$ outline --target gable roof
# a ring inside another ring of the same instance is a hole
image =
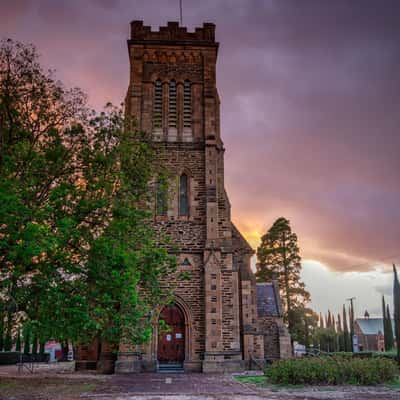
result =
[[[236,247],[240,248],[241,249],[245,252],[249,254],[254,254],[255,252],[254,250],[240,232],[233,223],[231,223],[232,229],[232,237],[235,242]]]
[[[272,282],[273,283],[257,283],[256,286],[257,308],[258,313],[258,317],[266,317],[270,316],[277,317],[282,317],[280,298],[278,288],[276,284]]]
[[[377,335],[379,331],[383,334],[384,332],[383,322],[383,318],[357,318],[355,322],[357,323],[359,327],[363,334],[368,335]],[[395,334],[394,327],[394,321],[392,318],[392,324],[393,334]]]

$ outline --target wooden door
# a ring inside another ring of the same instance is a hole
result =
[[[159,318],[165,321],[169,328],[167,332],[160,332],[158,336],[158,361],[162,363],[174,363],[183,362],[185,358],[185,325],[184,316],[181,310],[176,305],[171,305],[163,308]]]

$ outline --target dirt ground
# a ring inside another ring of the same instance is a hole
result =
[[[348,386],[344,387],[323,387],[283,388],[257,382],[249,382],[246,378],[239,381],[231,375],[181,374],[155,374],[111,375],[107,376],[94,373],[74,373],[73,368],[73,363],[61,363],[57,364],[34,366],[33,374],[26,369],[19,372],[15,366],[0,366],[0,400],[75,400],[81,399],[104,400],[232,400],[259,400],[263,399],[280,400],[334,399],[353,400],[400,400],[400,388],[392,388],[383,386],[369,387]]]

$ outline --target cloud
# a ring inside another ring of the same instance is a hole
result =
[[[398,22],[400,3],[394,0],[380,2],[363,0],[326,2],[306,0],[270,0],[207,0],[200,2],[184,1],[184,22],[191,30],[205,21],[216,22],[220,47],[217,75],[222,104],[222,132],[226,147],[226,183],[231,202],[234,220],[255,247],[258,239],[280,215],[289,218],[299,237],[303,258],[318,260],[334,271],[374,271],[377,264],[399,261],[400,213],[400,137],[399,132],[400,78],[398,72],[400,61],[400,26]],[[174,0],[130,0],[108,1],[103,0],[56,2],[49,0],[16,0],[0,3],[0,36],[10,36],[22,41],[35,43],[43,55],[44,63],[58,70],[58,75],[66,84],[79,86],[89,93],[91,103],[98,109],[109,100],[118,103],[123,100],[128,85],[129,69],[126,44],[130,20],[142,19],[154,29],[170,20],[178,20],[178,3]]]

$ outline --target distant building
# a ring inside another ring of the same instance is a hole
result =
[[[383,318],[368,318],[359,318],[355,320],[355,324],[354,331],[358,338],[359,350],[362,351],[385,351]],[[394,320],[392,320],[392,327],[394,327]],[[395,333],[393,329],[393,336]]]

